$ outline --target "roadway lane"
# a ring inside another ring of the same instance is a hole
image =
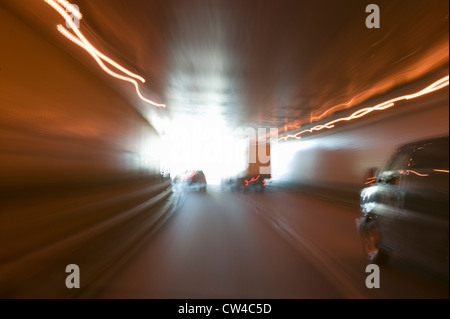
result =
[[[273,189],[264,194],[252,193],[245,194],[222,192],[217,188],[210,187],[207,193],[187,192],[183,202],[165,224],[121,270],[103,286],[96,298],[287,298],[448,298],[448,283],[440,282],[430,275],[394,259],[392,265],[381,270],[381,289],[369,289],[365,287],[365,262],[362,257],[361,244],[353,221],[358,215],[357,209],[318,199],[310,196]]]

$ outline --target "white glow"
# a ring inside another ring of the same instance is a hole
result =
[[[163,155],[162,162],[165,166],[165,169],[170,171],[171,175],[183,175],[186,170],[204,170],[208,184],[219,184],[222,177],[233,176],[246,168],[246,146],[245,141],[233,135],[233,130],[226,127],[225,123],[221,117],[213,114],[209,114],[202,117],[188,116],[174,120],[170,124],[171,130],[166,130],[167,134],[163,138],[161,150]]]
[[[289,169],[292,165],[291,161],[293,160],[298,151],[307,149],[312,147],[316,144],[314,141],[304,140],[292,140],[282,143],[276,143],[272,144],[271,159],[271,163],[272,177],[275,181],[275,179],[283,178],[289,173]]]

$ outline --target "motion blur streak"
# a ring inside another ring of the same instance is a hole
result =
[[[138,83],[133,79],[121,75],[114,72],[105,66],[105,65],[101,60],[98,55],[82,42],[71,34],[70,34],[68,30],[63,27],[62,25],[58,25],[58,30],[65,36],[70,40],[84,49],[92,56],[103,70],[107,73],[116,78],[132,83],[135,87],[137,93],[141,100],[150,104],[160,107],[165,107],[165,105],[156,103],[144,97],[140,91]]]
[[[412,173],[418,176],[425,177],[429,176],[429,174],[422,174],[417,172],[413,170],[401,170],[399,171],[401,175],[402,174],[409,175],[409,173]]]
[[[349,106],[354,102],[355,98],[353,98],[348,102],[339,104],[330,108],[318,116],[311,115],[311,122],[316,121],[317,121],[323,118],[328,114],[333,111],[335,111],[344,106]]]
[[[350,116],[346,117],[339,118],[321,125],[317,125],[309,129],[306,129],[292,135],[288,135],[280,138],[277,140],[285,140],[293,138],[300,139],[300,135],[307,132],[312,133],[313,131],[317,131],[321,130],[325,128],[329,129],[333,128],[335,123],[343,121],[349,121],[358,118],[362,117],[374,111],[384,110],[394,106],[395,102],[402,100],[410,100],[441,89],[449,85],[449,75],[441,78],[425,88],[415,93],[410,94],[401,96],[388,100],[377,105],[376,106],[364,108],[354,112]]]
[[[371,177],[370,179],[369,177],[365,183],[366,185],[369,184],[370,184],[376,181],[376,177]]]
[[[133,73],[103,54],[94,47],[84,36],[79,30],[68,14],[64,11],[62,7],[61,7],[52,0],[43,0],[50,5],[59,13],[63,16],[66,21],[71,27],[74,31],[82,43],[98,56],[102,59],[113,65],[113,66],[122,71],[130,76],[135,78],[139,80],[143,83],[145,83],[145,79],[138,75]],[[82,17],[78,10],[72,9],[74,13],[77,18]],[[57,29],[61,32],[61,28]]]
[[[102,59],[128,75],[139,80],[143,83],[145,83],[145,79],[139,75],[135,74],[123,67],[119,64],[96,49],[79,30],[68,14],[64,10],[64,8],[53,0],[43,0],[56,10],[66,21],[71,28],[77,36],[77,38],[61,25],[57,26],[58,31],[62,33],[66,37],[90,53],[102,69],[107,73],[116,78],[132,83],[136,87],[136,91],[140,99],[147,103],[151,104],[158,107],[166,107],[165,104],[158,103],[146,98],[141,94],[138,83],[131,78],[117,74],[103,64]],[[79,11],[74,9],[70,4],[64,1],[58,1],[67,8],[72,8],[70,9],[79,20],[82,16]]]

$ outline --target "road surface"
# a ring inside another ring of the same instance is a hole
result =
[[[356,231],[355,220],[358,216],[358,208],[329,201],[305,194],[268,187],[265,193],[251,193],[223,192],[218,188],[211,186],[206,193],[188,191],[184,193],[182,202],[165,223],[120,270],[98,289],[97,298],[155,298],[159,299],[212,298],[332,299],[377,298],[448,298],[448,282],[445,282],[397,257],[393,258],[389,265],[380,269],[380,288],[367,288],[365,282],[369,274],[365,272],[367,264],[363,257],[360,239]]]

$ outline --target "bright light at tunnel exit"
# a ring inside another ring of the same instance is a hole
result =
[[[64,27],[61,24],[57,25],[57,30],[67,38],[88,52],[105,72],[114,77],[121,80],[132,83],[135,86],[136,92],[140,99],[145,102],[153,105],[157,107],[165,107],[167,105],[155,102],[143,96],[140,90],[139,85],[135,79],[145,83],[145,79],[142,77],[128,70],[95,48],[87,39],[78,28],[70,16],[66,11],[67,10],[71,11],[74,16],[79,20],[81,20],[82,16],[80,12],[73,6],[65,0],[43,0],[58,12],[62,16],[73,31],[75,35],[71,33]],[[102,62],[106,62],[127,75],[121,75],[113,71]]]
[[[189,116],[177,119],[171,123],[171,128],[162,138],[161,149],[162,157],[161,161],[164,165],[162,171],[169,172],[171,176],[183,176],[186,171],[203,170],[205,174],[208,184],[219,184],[223,178],[236,176],[243,172],[247,167],[248,160],[247,153],[247,142],[243,139],[233,134],[233,130],[227,127],[223,119],[218,116],[211,115],[202,117]]]

